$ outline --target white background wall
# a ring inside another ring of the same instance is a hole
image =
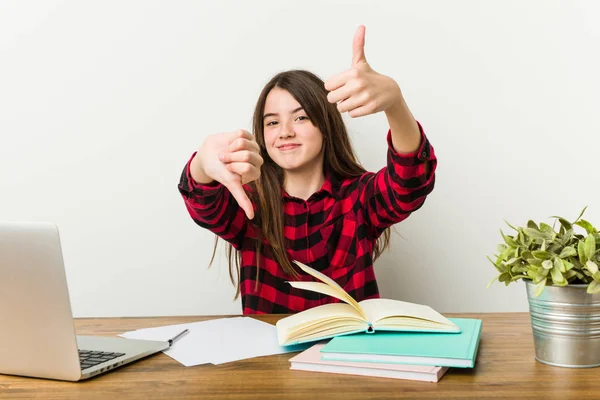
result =
[[[206,269],[213,247],[213,235],[191,222],[176,188],[182,167],[207,134],[250,127],[253,106],[263,85],[278,71],[295,68],[310,69],[325,79],[350,67],[352,35],[359,24],[367,25],[366,56],[373,69],[397,79],[415,116],[421,121],[439,157],[437,185],[422,209],[397,226],[391,250],[375,264],[382,296],[427,304],[442,312],[527,311],[523,284],[485,286],[496,273],[484,256],[494,253],[505,219],[517,225],[557,214],[573,219],[588,204],[587,220],[600,225],[598,162],[600,70],[600,3],[593,1],[478,1],[474,0],[344,1],[9,1],[0,1],[0,220],[51,220],[60,227],[74,313],[78,316],[99,316],[233,314],[241,312],[221,251],[212,269]],[[372,171],[385,165],[386,118],[381,114],[347,122],[361,161]]]

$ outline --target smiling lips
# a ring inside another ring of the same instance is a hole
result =
[[[289,144],[285,144],[277,147],[281,151],[285,151],[292,150],[300,146],[300,144],[291,143]]]

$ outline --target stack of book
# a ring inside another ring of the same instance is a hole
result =
[[[459,333],[378,332],[373,334],[363,333],[335,337],[328,342],[320,342],[290,359],[291,369],[298,370],[393,378],[431,382],[438,382],[450,367],[461,368],[473,368],[475,363],[482,324],[479,319],[454,319],[449,319],[463,330]]]
[[[387,299],[373,299],[357,302],[332,279],[303,264],[296,262],[302,270],[323,282],[289,282],[293,287],[317,292],[335,297],[344,301],[315,307],[279,320],[276,325],[279,344],[285,346],[311,342],[318,342],[311,347],[290,359],[291,369],[300,370],[395,378],[436,382],[452,367],[461,368],[474,368],[483,323],[480,319],[458,318],[446,318],[428,306]]]

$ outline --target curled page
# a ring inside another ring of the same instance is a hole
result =
[[[354,307],[363,317],[367,322],[368,320],[364,311],[355,299],[354,299],[338,284],[332,279],[318,271],[298,261],[294,260],[293,262],[301,268],[305,272],[324,283],[312,282],[288,282],[291,286],[301,289],[309,290],[328,295],[339,299]]]

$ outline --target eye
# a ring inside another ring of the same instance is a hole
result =
[[[310,119],[306,116],[300,116],[296,119],[301,120],[308,120]]]
[[[276,121],[271,121],[267,123],[266,126],[273,126],[279,122]]]

